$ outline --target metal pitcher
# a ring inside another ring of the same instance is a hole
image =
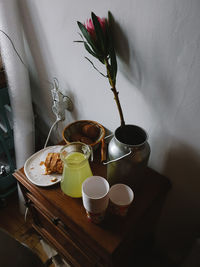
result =
[[[150,154],[150,147],[147,141],[148,137],[146,131],[140,127],[135,125],[127,125],[117,128],[113,137],[109,143],[108,148],[108,161],[104,164],[107,164],[107,178],[110,185],[118,183],[123,183],[128,185],[134,190],[138,188],[142,183],[144,176],[143,174],[148,162]]]

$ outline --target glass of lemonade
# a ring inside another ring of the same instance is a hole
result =
[[[92,149],[91,146],[85,144],[80,142],[73,142],[61,148],[60,155],[63,162],[64,166],[61,182],[61,189],[66,195],[77,198],[82,196],[82,184],[85,179],[93,175],[88,160],[92,153]]]

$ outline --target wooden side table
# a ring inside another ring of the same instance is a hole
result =
[[[69,197],[61,191],[59,184],[49,187],[40,187],[36,186],[29,181],[25,175],[22,167],[13,174],[18,181],[22,190],[26,203],[30,210],[33,218],[33,228],[72,266],[79,266],[83,267],[96,266],[130,266],[134,266],[135,252],[138,245],[154,232],[157,220],[166,194],[170,188],[170,183],[168,179],[149,168],[146,169],[144,184],[138,192],[135,192],[135,198],[129,210],[128,215],[124,218],[116,217],[108,213],[105,219],[100,225],[96,225],[88,221],[82,203],[82,199],[77,199]],[[94,175],[100,175],[106,178],[106,167],[98,162],[90,164]]]

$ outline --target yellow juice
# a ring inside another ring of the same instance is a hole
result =
[[[62,177],[61,182],[61,188],[64,193],[72,197],[81,197],[82,195],[81,188],[82,190],[82,184],[85,179],[93,175],[88,161],[82,153],[78,152],[73,152],[65,157],[64,168]]]

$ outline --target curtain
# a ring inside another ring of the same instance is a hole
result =
[[[22,167],[29,156],[34,153],[35,142],[34,121],[31,96],[30,84],[28,72],[26,65],[26,59],[23,38],[23,28],[21,22],[17,4],[17,0],[0,0],[0,45],[2,57],[8,81],[8,87],[13,117],[13,125],[15,149],[16,163],[16,167],[18,168]],[[22,207],[23,197],[18,187],[21,211],[24,209]]]

